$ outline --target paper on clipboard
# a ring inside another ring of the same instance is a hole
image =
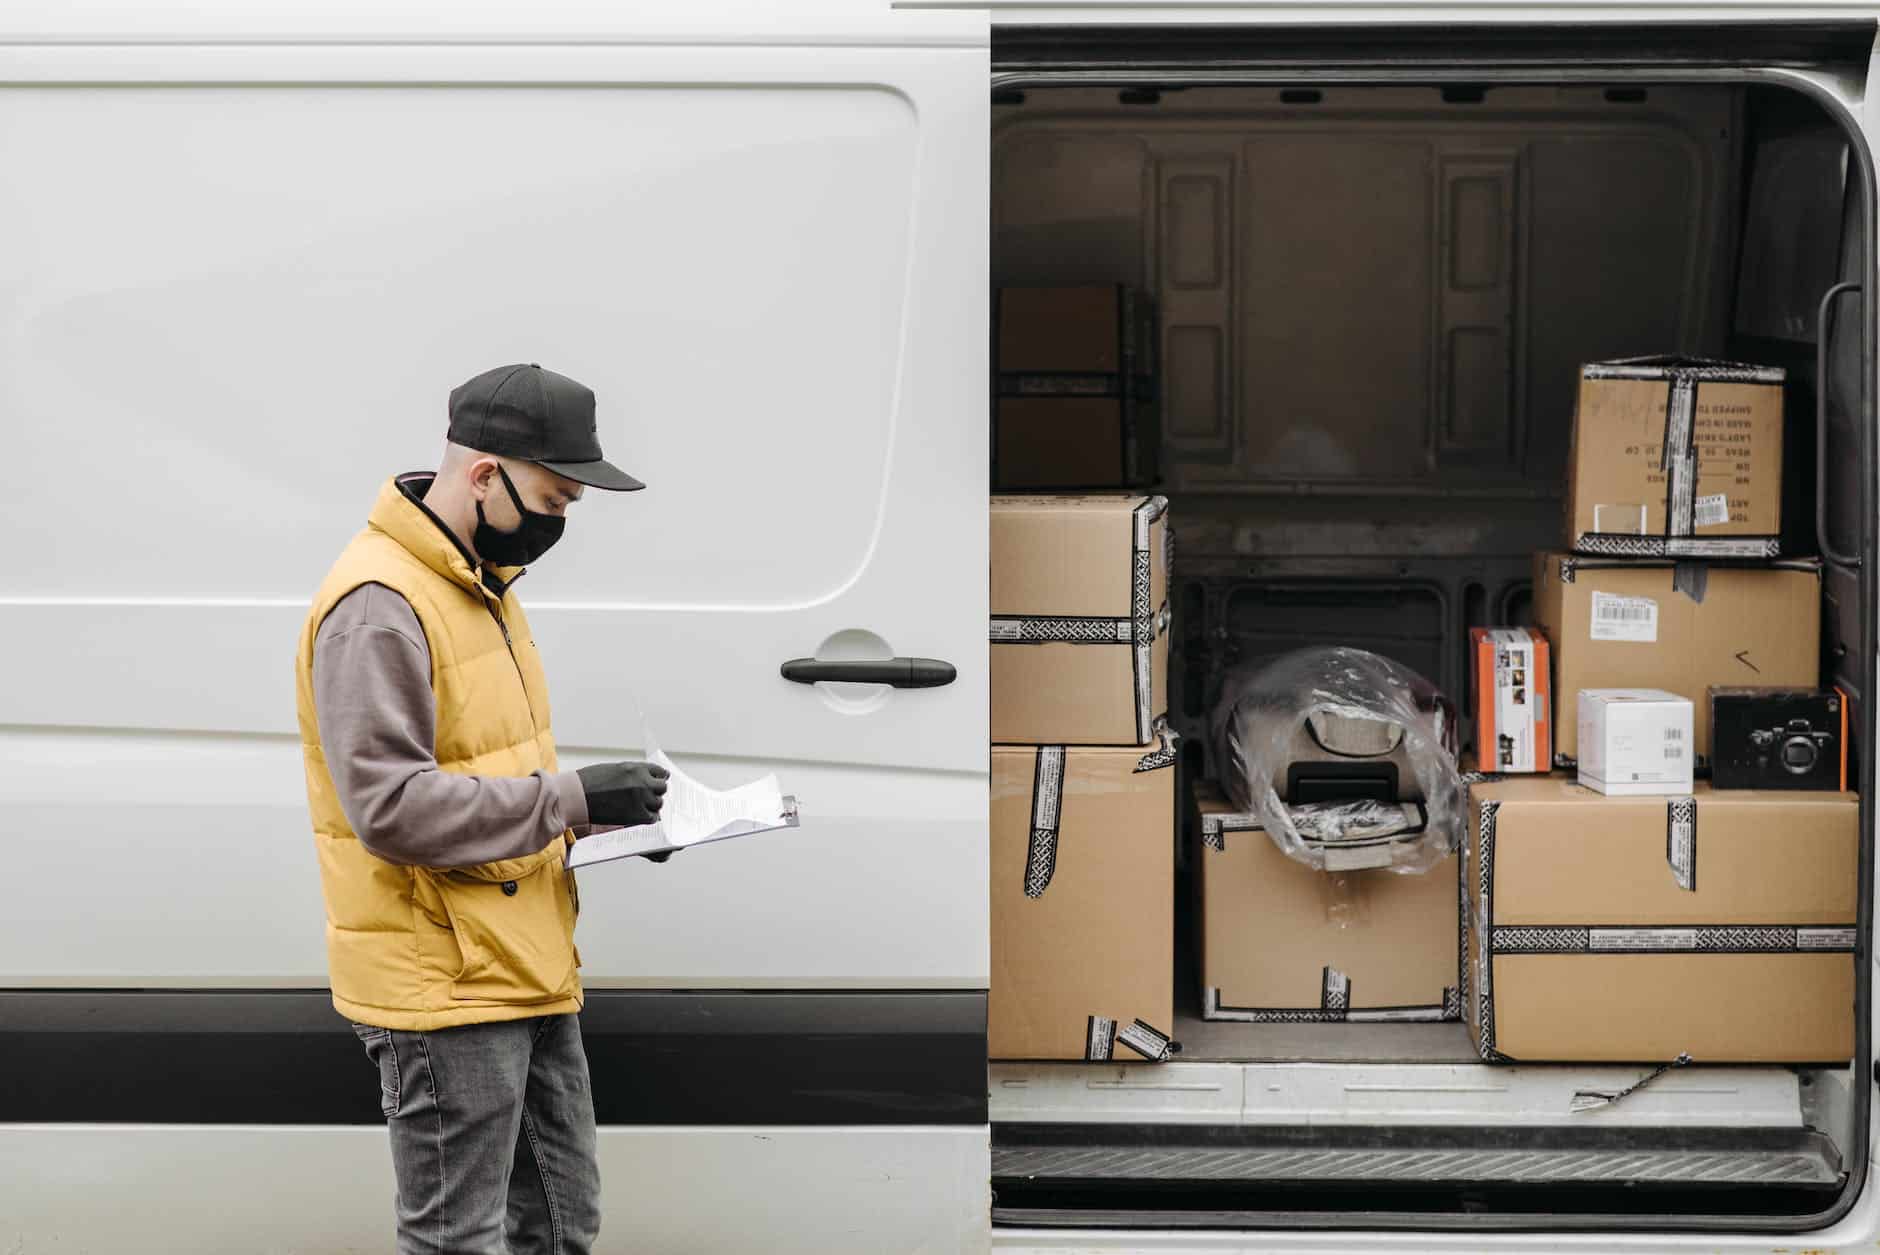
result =
[[[774,773],[732,789],[714,790],[682,771],[647,736],[648,760],[666,769],[670,775],[659,822],[594,834],[577,841],[570,850],[567,864],[571,869],[609,860],[676,849],[798,825],[796,798],[783,794]]]

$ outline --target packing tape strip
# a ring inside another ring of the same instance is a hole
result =
[[[1156,633],[1158,607],[1153,600],[1153,576],[1154,556],[1151,551],[1152,526],[1165,515],[1168,504],[1166,498],[1151,496],[1136,507],[1132,514],[1131,602],[1133,626],[1133,678],[1138,743],[1146,743],[1152,739],[1154,722],[1154,673],[1152,648]]]
[[[1666,475],[1666,537],[1687,537],[1692,534],[1697,468],[1693,426],[1695,410],[1696,381],[1682,372],[1675,372],[1668,383],[1665,425],[1661,447],[1661,469]]]
[[[1380,1008],[1348,1008],[1328,1011],[1322,1008],[1249,1008],[1223,1004],[1217,988],[1203,989],[1203,1019],[1214,1021],[1269,1024],[1384,1023],[1434,1023],[1460,1020],[1462,1016],[1461,994],[1456,986],[1445,986],[1440,1003]]]
[[[1126,389],[1122,372],[1087,371],[1033,371],[999,371],[997,378],[998,396],[1002,398],[1045,397],[1071,397],[1122,398]]]
[[[1025,897],[1036,899],[1042,895],[1054,875],[1058,845],[1066,751],[1064,746],[1044,746],[1038,748],[1034,772],[1031,832],[1028,842],[1024,884]]]
[[[1163,1062],[1169,1059],[1175,1047],[1171,1037],[1139,1019],[1135,1019],[1131,1024],[1121,1027],[1116,1034],[1116,1041],[1153,1062]]]
[[[1180,737],[1169,725],[1166,717],[1158,717],[1153,724],[1153,730],[1156,748],[1141,757],[1132,770],[1132,775],[1162,769],[1173,765],[1177,760]]]
[[[1320,1009],[1330,1015],[1343,1019],[1350,1010],[1351,994],[1351,979],[1343,972],[1329,965],[1322,968]]]
[[[1719,924],[1694,926],[1606,925],[1504,925],[1491,927],[1490,952],[1496,955],[1533,954],[1600,954],[1681,953],[1716,954],[1853,953],[1857,929],[1854,925],[1834,926],[1750,924]]]
[[[1476,948],[1476,980],[1477,1052],[1484,1060],[1502,1060],[1507,1057],[1496,1050],[1492,979],[1492,966],[1489,947],[1481,936],[1482,930],[1492,926],[1493,867],[1497,811],[1501,803],[1496,800],[1486,800],[1481,804],[1478,831],[1478,905],[1474,930],[1478,938]]]
[[[1085,1060],[1090,1061],[1109,1061],[1112,1057],[1116,1035],[1116,1022],[1106,1017],[1093,1015],[1087,1018]]]
[[[1179,1047],[1171,1037],[1140,1019],[1135,1019],[1129,1024],[1119,1026],[1115,1020],[1099,1015],[1087,1016],[1085,1061],[1111,1061],[1119,1044],[1152,1062],[1166,1062]]]
[[[1676,883],[1680,889],[1694,892],[1696,888],[1697,805],[1694,797],[1687,796],[1666,799],[1666,857]]]
[[[1590,532],[1577,535],[1570,546],[1578,552],[1599,556],[1660,558],[1665,557],[1766,559],[1780,556],[1780,539],[1774,536],[1702,537],[1670,537]],[[1572,575],[1565,575],[1562,582],[1572,582]]]

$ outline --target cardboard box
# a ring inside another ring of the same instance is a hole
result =
[[[1470,632],[1472,659],[1470,675],[1475,723],[1475,769],[1485,772],[1546,772],[1552,768],[1552,737],[1551,656],[1545,635],[1528,628],[1472,628]]]
[[[1589,689],[1578,692],[1578,783],[1608,796],[1690,794],[1693,782],[1693,704],[1690,700],[1658,689]]]
[[[1848,703],[1841,690],[1819,691],[1752,686],[1716,687],[1709,691],[1713,739],[1713,787],[1841,791],[1847,789]]]
[[[1144,745],[1156,739],[1156,722],[1166,714],[1169,538],[1164,498],[1123,494],[1075,496],[1001,496],[992,498],[990,526],[990,736],[994,743]]]
[[[1165,1059],[1173,1026],[1174,744],[1171,737],[1150,748],[993,746],[991,758],[991,984],[988,1013],[989,1055],[1001,1059]]]
[[[1818,684],[1821,586],[1820,565],[1812,560],[1786,560],[1755,567],[1661,560],[1603,559],[1544,553],[1536,557],[1533,616],[1553,648],[1556,764],[1565,764],[1577,758],[1577,691],[1594,688],[1658,688],[1694,701],[1694,741],[1701,767],[1709,754],[1709,708],[1703,697],[1711,685],[1745,683],[1812,688]]]
[[[994,486],[1002,490],[1122,487],[1153,482],[1157,441],[1150,367],[1154,339],[1148,301],[1120,285],[1001,287],[995,310]]]
[[[1459,924],[1461,859],[1454,855],[1420,876],[1382,870],[1330,873],[1317,871],[1282,854],[1251,814],[1236,813],[1228,800],[1210,789],[1198,791],[1203,847],[1196,853],[1201,998],[1203,1019],[1271,1023],[1459,1020],[1464,1003]]]
[[[1465,878],[1471,900],[1467,923],[1475,1036],[1482,1057],[1495,1060],[1664,1063],[1686,1052],[1697,1062],[1836,1063],[1849,1059],[1853,1048],[1859,831],[1855,795],[1714,791],[1701,781],[1687,798],[1605,797],[1555,775],[1471,785],[1472,841]]]
[[[1568,495],[1568,532],[1572,550],[1603,555],[1764,558],[1778,555],[1781,524],[1784,371],[1774,368],[1694,359],[1655,357],[1589,364],[1582,369],[1574,427]]]

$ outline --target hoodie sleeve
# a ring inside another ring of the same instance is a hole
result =
[[[312,681],[320,738],[342,810],[357,836],[371,853],[394,864],[461,867],[536,853],[570,827],[584,834],[588,823],[585,796],[576,773],[538,771],[523,777],[463,775],[441,771],[435,759],[435,696],[431,687],[429,649],[415,611],[399,593],[381,584],[364,584],[340,600],[315,633]]]

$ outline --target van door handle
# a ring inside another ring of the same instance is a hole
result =
[[[799,683],[839,682],[884,684],[896,688],[931,688],[950,684],[956,677],[956,667],[942,660],[914,657],[896,657],[884,660],[828,661],[812,659],[794,659],[781,664],[781,674],[785,679]]]

